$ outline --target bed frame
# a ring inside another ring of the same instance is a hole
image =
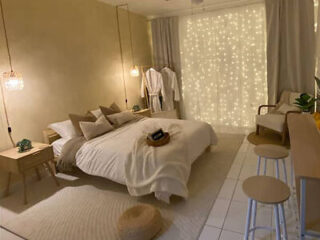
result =
[[[42,131],[43,135],[44,143],[48,144],[52,144],[55,141],[61,138],[61,136],[53,130],[49,128],[46,129]]]

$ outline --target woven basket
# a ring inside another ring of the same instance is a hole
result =
[[[118,229],[121,240],[149,240],[153,238],[161,230],[162,224],[162,218],[160,212],[154,207],[150,205],[145,204],[141,204],[131,208],[125,211],[119,219],[118,222]]]

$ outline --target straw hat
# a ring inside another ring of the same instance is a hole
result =
[[[141,204],[128,209],[121,216],[118,221],[118,228],[119,234],[122,240],[149,240],[153,238],[161,229],[162,225],[162,220],[160,212],[154,207],[150,205],[145,204]]]

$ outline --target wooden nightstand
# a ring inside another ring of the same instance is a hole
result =
[[[140,110],[132,113],[147,117],[151,117],[151,113],[150,109],[144,109]]]
[[[37,175],[39,180],[41,180],[41,177],[38,168],[41,165],[45,165],[50,172],[57,186],[59,186],[59,183],[55,176],[53,171],[49,163],[51,161],[54,159],[53,149],[51,145],[36,142],[32,142],[33,148],[30,150],[23,153],[18,153],[18,148],[14,148],[4,151],[0,153],[0,168],[8,172],[8,179],[7,186],[5,192],[5,196],[9,195],[9,191],[12,172],[13,173],[22,175],[24,190],[24,203],[27,204],[26,181],[26,171],[31,169],[35,169]]]

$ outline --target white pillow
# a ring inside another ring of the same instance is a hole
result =
[[[285,103],[284,103],[276,110],[279,112],[285,114],[290,111],[301,111],[299,107],[293,105],[289,105]]]
[[[58,122],[50,124],[48,127],[49,128],[53,130],[57,133],[63,138],[68,139],[70,139],[77,136],[76,132],[72,123],[71,120],[65,120],[67,121]]]
[[[102,112],[100,108],[95,110],[90,111],[90,113],[91,113],[98,119],[102,114]]]
[[[79,122],[80,127],[83,133],[86,140],[89,140],[102,135],[103,134],[108,132],[114,129],[112,125],[108,122],[104,116],[102,116],[98,118],[96,122]]]
[[[118,127],[127,122],[132,120],[136,118],[136,116],[131,112],[124,111],[124,112],[117,113],[109,115],[107,115],[107,117],[110,122]]]

